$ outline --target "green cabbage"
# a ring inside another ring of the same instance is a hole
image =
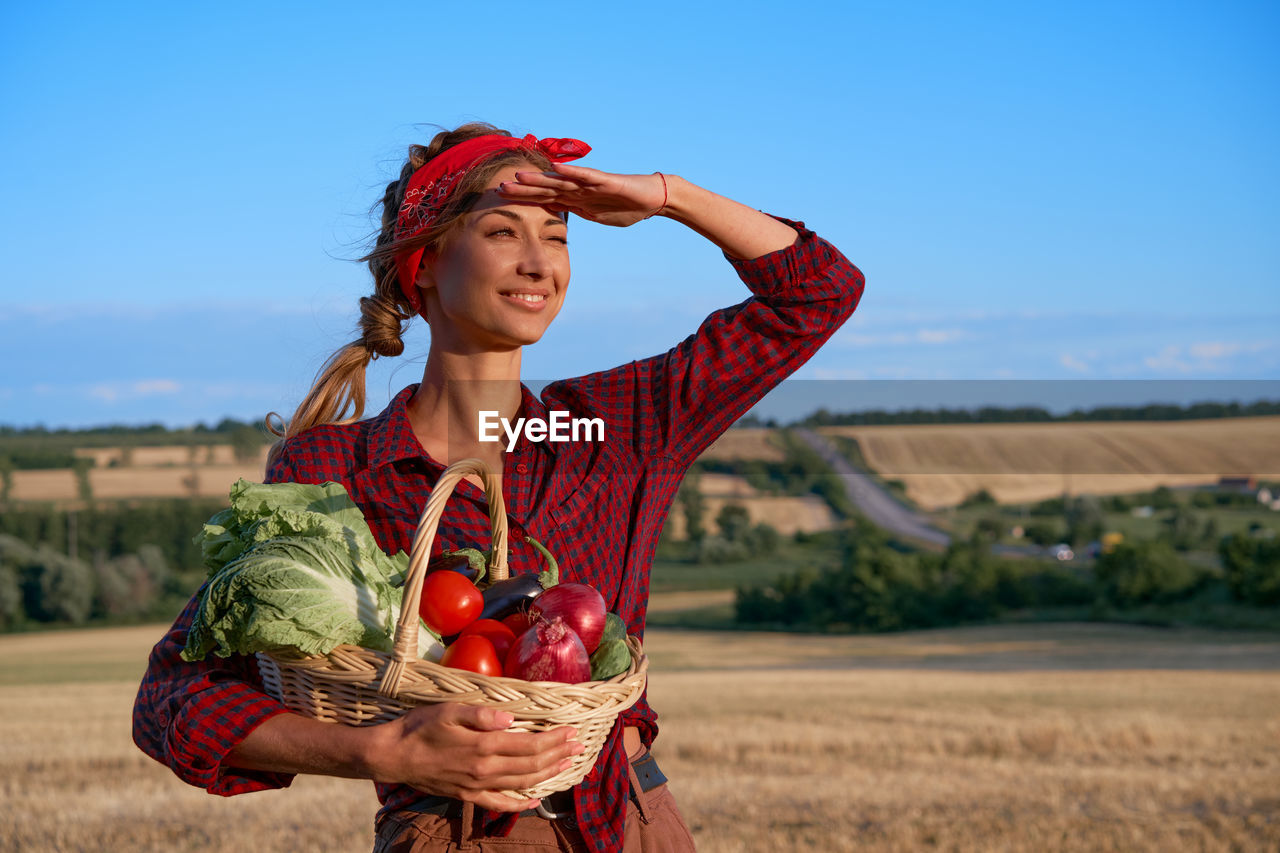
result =
[[[208,574],[182,656],[187,661],[201,660],[211,652],[222,657],[288,648],[311,654],[325,654],[344,643],[390,652],[393,644],[408,558],[402,551],[391,558],[381,551],[361,513],[340,484],[309,485],[286,483],[261,485],[239,480],[231,489],[231,507],[212,517],[195,541],[201,548]],[[419,619],[419,655],[438,658],[439,640]]]

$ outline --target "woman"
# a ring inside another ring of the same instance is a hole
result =
[[[618,175],[567,164],[590,149],[575,140],[520,140],[487,125],[467,125],[410,149],[410,159],[383,199],[383,228],[369,260],[376,293],[361,300],[361,337],[333,355],[273,452],[268,481],[343,482],[386,552],[408,551],[427,495],[445,465],[477,456],[499,471],[512,534],[511,571],[539,570],[539,556],[522,542],[526,534],[546,544],[561,560],[562,578],[592,584],[635,634],[643,635],[649,570],[662,524],[686,469],[708,445],[778,382],[805,362],[853,311],[862,293],[862,276],[839,252],[797,223],[773,218],[669,175]],[[286,785],[298,772],[374,779],[380,798],[377,851],[432,850],[475,840],[484,850],[521,849],[692,849],[692,840],[648,751],[657,734],[656,715],[644,698],[621,716],[590,775],[570,792],[538,802],[514,802],[499,791],[531,786],[558,773],[581,748],[568,728],[531,735],[506,731],[509,714],[450,703],[415,709],[398,720],[366,729],[337,726],[294,715],[261,691],[252,659],[186,663],[179,659],[195,600],[153,653],[135,710],[135,741],[187,781],[223,795]],[[521,349],[539,339],[563,303],[569,278],[566,212],[603,224],[627,227],[657,214],[684,223],[720,248],[755,295],[745,302],[712,314],[692,336],[664,355],[549,386],[537,397],[520,383]],[[404,389],[380,415],[362,421],[365,367],[373,357],[400,355],[403,324],[417,312],[431,325],[431,344],[421,384]],[[481,440],[480,411],[505,419],[600,418],[604,434],[569,442]],[[442,549],[484,543],[489,518],[481,489],[464,482],[451,499],[435,540]]]

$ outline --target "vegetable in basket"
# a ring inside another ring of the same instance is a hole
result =
[[[231,507],[212,517],[195,540],[201,547],[209,572],[182,656],[185,660],[199,660],[211,653],[223,657],[292,647],[305,654],[325,654],[343,643],[387,651],[392,648],[402,594],[400,587],[409,559],[402,553],[390,558],[380,550],[360,511],[340,484],[310,485],[287,483],[262,485],[240,480],[231,488]],[[437,659],[443,650],[435,635],[419,630],[419,656]]]
[[[588,653],[579,637],[559,616],[549,620],[542,620],[517,638],[508,655],[504,667],[503,675],[530,681],[555,681],[574,684],[590,680],[591,670]]]

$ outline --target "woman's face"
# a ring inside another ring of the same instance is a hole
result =
[[[479,202],[462,220],[439,253],[425,259],[418,281],[430,321],[433,343],[445,345],[454,351],[469,352],[507,350],[537,342],[561,308],[570,275],[566,222],[560,214],[550,212],[541,206],[502,199],[495,190],[501,182],[513,180],[516,172],[534,169],[528,164],[503,167],[490,181]]]

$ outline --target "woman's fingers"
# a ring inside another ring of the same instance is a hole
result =
[[[566,727],[535,733],[508,730],[514,718],[507,712],[453,703],[420,707],[390,725],[390,731],[400,733],[391,747],[397,769],[393,778],[428,792],[465,799],[491,807],[501,804],[507,809],[522,809],[530,806],[491,798],[495,792],[534,787],[568,768],[573,757],[585,751],[574,728]]]

